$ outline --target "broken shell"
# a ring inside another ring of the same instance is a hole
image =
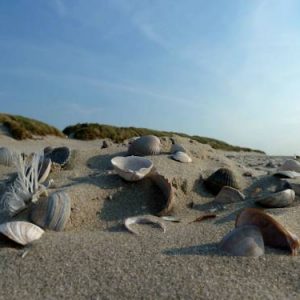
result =
[[[161,149],[161,143],[159,138],[155,136],[151,135],[147,135],[149,136],[143,136],[135,140],[129,145],[128,152],[129,155],[143,156],[150,155],[155,155],[160,153]]]
[[[288,206],[294,201],[295,197],[295,191],[291,189],[286,189],[281,191],[269,194],[262,196],[257,199],[255,199],[255,202],[265,207],[275,208],[279,208]]]
[[[180,144],[174,143],[176,144],[172,144],[171,148],[170,153],[173,154],[179,151],[181,152],[185,152],[185,153],[187,152],[185,148]]]
[[[11,166],[13,163],[13,152],[7,148],[5,147],[1,147],[0,150],[0,164],[7,166]]]
[[[30,217],[31,221],[43,228],[45,228],[57,231],[62,231],[64,228],[70,217],[71,211],[71,201],[67,193],[61,191],[52,194],[47,198],[40,199],[32,208],[30,213]]]
[[[216,196],[224,186],[227,186],[239,189],[239,185],[238,185],[236,177],[232,171],[226,168],[220,168],[206,179],[204,182],[205,187],[212,193]]]
[[[157,218],[153,217],[155,216],[148,215],[143,216],[131,217],[125,219],[124,225],[131,233],[138,234],[138,232],[134,230],[131,226],[134,224],[157,224],[165,233],[166,229],[165,224]]]
[[[192,162],[192,160],[187,153],[179,151],[175,152],[175,153],[171,155],[171,158],[177,161],[184,163],[188,163]]]
[[[71,154],[71,152],[69,148],[67,147],[58,147],[54,149],[46,154],[45,153],[46,158],[50,158],[53,163],[56,163],[62,166],[63,166],[69,161]]]
[[[290,160],[286,160],[283,164],[279,169],[279,171],[291,171],[300,172],[300,162],[297,161],[292,159],[288,159]]]
[[[0,225],[0,232],[9,238],[17,243],[22,245],[26,245],[40,238],[44,232],[41,228],[31,223],[22,221],[15,221],[13,222],[8,222]]]
[[[243,194],[238,190],[234,188],[228,186],[224,186],[221,190],[217,195],[214,201],[220,203],[224,204],[229,203],[239,202],[245,200],[245,195]]]
[[[160,174],[156,172],[151,172],[153,173],[150,173],[149,177],[154,183],[162,192],[164,196],[164,202],[160,204],[159,205],[159,209],[158,216],[161,216],[168,215],[172,212],[174,205],[174,193],[173,188],[171,183],[167,178]]]
[[[111,161],[112,164],[117,173],[124,179],[128,181],[136,181],[140,180],[146,176],[151,170],[153,166],[153,163],[148,159],[136,156],[130,156],[128,157],[114,157]]]
[[[44,158],[40,164],[39,163],[39,168],[38,173],[39,171],[38,179],[39,183],[43,183],[47,178],[51,170],[51,166],[52,164],[51,159],[47,158]]]
[[[263,237],[265,245],[276,248],[287,249],[291,250],[292,255],[296,255],[298,250],[300,246],[300,241],[298,237],[294,234],[290,232],[286,229],[277,221],[272,217],[261,210],[253,208],[246,208],[237,216],[235,224],[236,227],[239,227],[247,225],[253,225],[259,227]]]
[[[264,246],[263,237],[258,227],[254,226],[243,226],[234,229],[226,235],[221,241],[219,246],[221,250],[229,253],[234,256],[252,256],[256,257],[264,254]]]

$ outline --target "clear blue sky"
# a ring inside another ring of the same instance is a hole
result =
[[[68,125],[80,122],[95,122],[116,125],[146,127],[156,129],[177,131],[220,139],[233,144],[258,148],[270,154],[300,154],[300,1],[296,0],[88,0],[0,0],[0,111],[32,117],[54,125],[61,129]]]

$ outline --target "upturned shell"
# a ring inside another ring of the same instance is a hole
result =
[[[171,155],[171,158],[177,161],[184,163],[188,163],[192,162],[192,160],[188,154],[184,152],[178,151],[176,152],[175,153]]]
[[[0,232],[9,238],[17,243],[22,245],[26,245],[40,238],[44,232],[41,228],[31,223],[22,221],[17,221],[13,222],[10,222],[4,223],[0,225]]]
[[[220,168],[206,179],[204,182],[205,187],[212,193],[216,196],[224,186],[227,186],[232,187],[236,189],[239,189],[239,185],[238,185],[236,177],[232,171],[226,168]]]
[[[5,147],[1,147],[0,150],[0,164],[7,166],[11,166],[13,162],[13,152],[7,148]]]
[[[51,166],[52,164],[51,159],[47,158],[43,158],[39,165],[39,172],[38,179],[39,183],[44,183],[47,178],[51,170]]]
[[[128,181],[136,181],[140,180],[146,176],[151,170],[153,166],[153,163],[148,159],[136,156],[130,156],[128,157],[116,157],[111,160],[111,162],[114,167],[114,168],[119,175],[124,179]]]
[[[143,156],[150,155],[155,155],[160,153],[161,149],[161,143],[159,138],[155,136],[151,135],[147,135],[149,136],[143,136],[135,140],[129,145],[128,152],[129,155]]]
[[[289,159],[288,161],[287,159],[279,169],[279,171],[291,171],[300,172],[300,162],[296,161],[298,160]]]
[[[184,152],[186,153],[187,152],[183,145],[175,143],[176,144],[172,144],[170,152],[172,154],[176,153],[178,151]]]
[[[235,224],[236,227],[239,227],[247,225],[253,225],[258,227],[262,233],[265,245],[276,248],[287,249],[291,251],[292,255],[297,255],[297,251],[300,246],[300,241],[298,237],[294,234],[290,232],[286,229],[278,222],[272,217],[261,210],[252,208],[246,208],[237,216]]]
[[[294,201],[295,197],[295,191],[291,189],[286,189],[281,191],[273,193],[267,194],[257,199],[255,199],[255,202],[265,207],[275,208],[279,208],[288,206]]]
[[[56,163],[62,166],[63,166],[69,161],[71,154],[71,152],[69,148],[67,147],[58,147],[54,149],[46,154],[45,153],[46,158],[50,158],[52,162],[52,163]]]
[[[57,231],[62,231],[64,228],[70,217],[71,211],[71,201],[67,193],[61,191],[52,194],[47,198],[40,199],[32,208],[30,215],[30,219],[36,224],[41,227]]]
[[[264,254],[264,246],[263,237],[258,227],[254,226],[243,226],[234,229],[225,236],[221,241],[219,246],[221,250],[229,253],[234,256],[252,256],[256,257]]]
[[[238,190],[234,188],[228,186],[224,186],[217,195],[215,199],[215,202],[222,203],[222,204],[238,202],[245,200],[245,195],[243,194]]]

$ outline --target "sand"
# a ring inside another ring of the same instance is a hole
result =
[[[161,198],[159,190],[147,179],[133,183],[126,182],[111,171],[110,159],[115,156],[126,154],[127,144],[117,144],[109,143],[109,148],[101,149],[102,140],[82,141],[49,137],[23,141],[16,141],[6,135],[0,135],[0,145],[28,153],[32,151],[40,151],[46,146],[69,146],[73,151],[73,159],[66,169],[53,171],[50,176],[55,182],[49,193],[65,188],[72,200],[72,211],[70,220],[63,232],[46,231],[42,238],[31,246],[26,256],[22,258],[25,249],[0,235],[0,299],[220,299],[300,299],[300,256],[292,257],[289,252],[266,247],[266,254],[258,258],[246,257],[233,257],[218,250],[218,243],[226,233],[233,229],[236,214],[244,207],[255,206],[251,200],[223,206],[212,203],[214,197],[203,188],[202,180],[220,167],[229,167],[237,174],[243,191],[248,197],[254,193],[258,187],[264,190],[274,190],[280,183],[270,175],[287,157],[270,157],[260,154],[217,151],[206,145],[184,139],[179,140],[188,150],[193,160],[191,164],[183,164],[172,160],[167,152],[170,147],[170,142],[167,138],[163,140],[163,154],[150,157],[158,171],[170,179],[175,189],[176,199],[175,214],[182,219],[181,223],[166,222],[167,229],[166,233],[147,225],[136,225],[140,235],[130,234],[123,226],[124,219],[131,216],[156,213],[154,201]],[[288,208],[267,210],[292,231],[300,236],[299,210],[299,198],[297,194],[295,204]],[[190,220],[208,211],[217,213],[217,218],[197,223],[188,224]],[[14,168],[0,165],[0,180],[2,184],[14,172]],[[16,218],[26,219],[26,212]],[[252,176],[242,176],[250,172]]]

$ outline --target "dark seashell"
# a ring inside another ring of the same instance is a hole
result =
[[[260,197],[256,199],[255,198],[255,202],[265,207],[276,208],[280,208],[289,206],[294,200],[295,198],[295,191],[291,189],[286,189],[281,191],[273,193],[269,193]]]
[[[254,226],[243,226],[234,229],[225,236],[221,241],[219,246],[221,250],[226,252],[234,256],[252,256],[256,257],[264,254],[264,244],[263,237],[258,227]]]
[[[7,148],[5,147],[1,147],[0,150],[0,164],[7,166],[11,166],[13,163],[13,152]]]
[[[294,234],[289,231],[285,228],[277,221],[272,217],[261,210],[253,208],[246,208],[237,216],[235,224],[236,227],[239,227],[247,225],[253,225],[258,227],[262,233],[265,245],[276,248],[287,249],[291,251],[292,255],[297,255],[297,252],[300,247],[300,241],[298,237]]]
[[[71,211],[71,201],[67,193],[63,192],[56,192],[51,195],[47,198],[40,199],[32,208],[30,214],[30,218],[32,222],[43,228],[45,228],[57,231],[62,231],[64,228],[70,217]]]
[[[161,149],[161,143],[159,138],[155,136],[151,135],[147,135],[149,136],[143,136],[135,140],[129,145],[128,152],[129,155],[143,156],[150,155],[155,155],[160,153]]]
[[[48,158],[50,158],[53,163],[56,163],[62,166],[63,166],[69,161],[71,154],[70,149],[67,147],[58,147],[54,149],[53,150],[45,156]]]
[[[204,182],[205,187],[212,193],[216,196],[224,186],[228,186],[237,189],[239,189],[239,185],[238,185],[236,177],[232,171],[226,168],[221,168],[207,178]]]
[[[48,155],[49,154],[53,151],[53,147],[49,146],[45,147],[43,151],[44,153],[44,155]]]

